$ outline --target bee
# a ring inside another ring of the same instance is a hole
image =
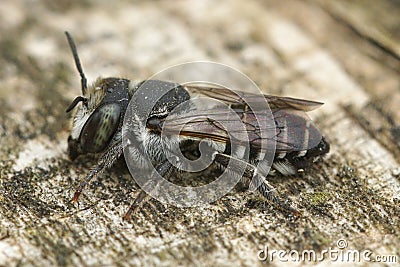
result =
[[[162,176],[168,176],[174,165],[169,159],[175,152],[176,145],[187,153],[197,156],[199,143],[205,140],[211,150],[212,163],[223,169],[228,169],[232,175],[240,174],[244,180],[254,184],[263,196],[272,201],[281,201],[275,191],[274,187],[267,180],[268,175],[275,172],[284,175],[293,175],[307,167],[329,152],[330,145],[305,113],[321,106],[320,102],[268,95],[258,95],[211,85],[185,84],[159,80],[148,80],[137,82],[122,78],[99,78],[89,87],[73,39],[69,33],[65,32],[78,71],[80,75],[82,95],[75,98],[67,109],[67,113],[74,110],[71,133],[68,138],[68,154],[71,161],[84,154],[101,154],[97,164],[80,183],[75,192],[72,201],[77,202],[87,184],[113,165],[124,153],[124,144],[123,139],[124,123],[128,118],[131,137],[138,144],[130,150],[128,160],[139,170],[151,168],[142,158],[147,155],[155,172]],[[221,102],[232,109],[242,125],[237,127],[227,114],[218,108],[203,109],[200,113],[190,113],[197,108],[187,104],[195,95],[201,95]],[[142,189],[124,217],[126,220],[149,198],[148,194]],[[267,160],[266,151],[261,144],[265,141],[273,142],[275,151],[272,160]],[[263,116],[261,111],[253,108],[267,102],[273,117]],[[236,135],[236,143],[248,142],[248,146],[233,147],[231,135],[240,131],[246,135]],[[219,121],[231,123],[234,127],[229,131],[220,125]],[[142,97],[130,106],[133,96],[140,90]],[[171,113],[179,106],[185,107],[179,112]],[[143,112],[149,104],[152,107],[149,112]],[[265,160],[270,167],[262,165]]]

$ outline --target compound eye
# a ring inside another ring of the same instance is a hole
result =
[[[120,106],[117,104],[105,104],[95,110],[83,127],[80,137],[80,142],[81,148],[84,152],[89,153],[97,153],[103,151],[107,146],[113,135],[117,129],[119,125],[119,121],[121,110]]]

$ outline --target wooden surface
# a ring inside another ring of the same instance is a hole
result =
[[[319,252],[330,247],[337,250],[337,240],[346,239],[348,249],[373,251],[373,255],[400,255],[400,110],[400,25],[398,1],[327,1],[319,0],[297,1],[136,1],[44,1],[2,0],[0,4],[0,224],[0,266],[99,265],[194,266],[251,266],[264,265],[257,258],[258,251],[267,245],[271,249],[298,250],[312,249]],[[133,199],[136,188],[133,180],[123,166],[112,169],[88,187],[77,206],[68,203],[78,182],[96,162],[94,158],[84,158],[77,162],[68,161],[66,152],[69,123],[65,110],[74,97],[80,93],[79,81],[64,35],[66,29],[75,37],[86,74],[91,81],[100,76],[118,76],[141,80],[171,65],[193,60],[212,60],[237,68],[254,80],[266,93],[304,98],[325,102],[324,106],[310,114],[331,144],[331,153],[307,172],[294,177],[271,177],[271,183],[301,211],[301,216],[295,219],[286,212],[275,209],[257,195],[246,191],[234,191],[216,202],[200,208],[180,208],[165,206],[154,200],[144,206],[129,224],[121,219]],[[322,265],[339,265],[326,259]],[[280,266],[282,262],[274,261],[268,264]]]

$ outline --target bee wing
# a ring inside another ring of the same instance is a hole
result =
[[[226,144],[233,143],[240,145],[249,144],[251,148],[260,149],[266,149],[271,148],[271,142],[274,142],[276,151],[281,152],[301,151],[309,149],[318,145],[322,138],[321,134],[304,112],[292,109],[277,109],[273,110],[273,118],[267,115],[263,112],[254,112],[250,110],[241,110],[235,109],[237,116],[233,116],[227,113],[226,109],[213,108],[215,109],[200,110],[196,109],[194,113],[189,112],[181,114],[172,115],[166,120],[164,119],[158,120],[157,124],[152,123],[153,130],[156,129],[166,135],[179,135],[201,140],[206,139]]]
[[[260,94],[257,94],[239,91],[227,89],[227,88],[214,85],[210,85],[205,83],[192,83],[184,86],[190,93],[205,96],[219,100],[229,105],[240,106],[249,106],[256,107],[260,105],[265,106],[265,100],[266,100],[271,110],[276,109],[290,109],[302,111],[307,112],[315,109],[324,104],[320,102],[300,99],[288,97],[282,97],[270,95],[262,95],[264,99],[260,98]]]

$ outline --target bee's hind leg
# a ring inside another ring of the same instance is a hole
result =
[[[216,152],[215,156],[214,161],[228,170],[233,172],[242,174],[243,178],[245,178],[249,184],[249,189],[257,189],[259,193],[270,201],[274,203],[279,207],[289,211],[297,216],[299,213],[298,211],[291,207],[284,201],[280,198],[276,192],[276,189],[267,181],[266,176],[257,171],[257,167],[251,164],[244,161],[228,155],[221,153]],[[230,160],[233,162],[229,165]]]
[[[266,177],[258,172],[257,167],[240,159],[221,153],[216,153],[214,161],[220,165],[228,171],[231,171],[238,174],[242,174],[242,177],[245,178],[248,184],[250,189],[256,189],[266,198],[273,201],[277,198],[275,193],[276,189],[267,181]],[[230,161],[232,161],[230,165],[229,164]]]

